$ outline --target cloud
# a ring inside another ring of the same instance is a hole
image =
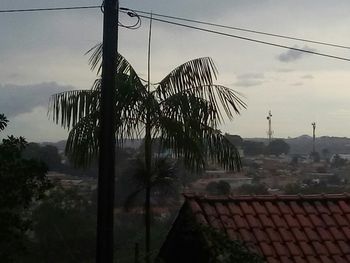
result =
[[[237,78],[240,79],[263,79],[265,78],[263,73],[246,73],[244,74],[238,75]]]
[[[295,69],[284,68],[280,68],[275,71],[281,73],[287,73],[295,71],[293,70]]]
[[[35,107],[41,106],[47,108],[50,96],[56,93],[74,89],[70,86],[61,86],[54,82],[50,83],[44,83],[33,85],[12,85],[8,84],[4,85],[0,85],[0,113],[4,113],[8,117],[14,117],[20,114],[31,112]]]
[[[313,75],[307,74],[309,75],[304,75],[300,77],[303,79],[312,79],[315,77]]]
[[[264,83],[265,77],[263,73],[246,73],[237,76],[237,82],[234,83],[235,86],[246,87],[248,87],[260,85]]]
[[[68,131],[57,125],[47,116],[47,107],[38,106],[34,108],[30,111],[16,116],[11,118],[9,121],[8,127],[0,134],[0,139],[5,138],[10,135],[19,136],[24,136],[29,142],[33,141],[40,142],[45,140],[52,141],[57,141],[68,137]]]
[[[309,54],[307,53],[291,49],[290,49],[285,52],[278,55],[277,59],[282,62],[286,62],[286,63],[295,61],[300,59]],[[294,48],[301,49],[308,51],[315,52],[316,50],[317,49],[313,49],[305,45],[305,46],[301,48],[296,45],[295,44]]]
[[[301,86],[305,83],[301,82],[296,82],[290,85],[294,86]]]

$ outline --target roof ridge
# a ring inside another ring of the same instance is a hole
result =
[[[212,201],[275,201],[279,200],[286,201],[311,200],[319,200],[350,199],[350,193],[334,194],[306,194],[308,195],[300,194],[289,195],[285,194],[277,195],[278,194],[272,195],[229,195],[223,196],[225,195],[218,196],[212,195],[208,195],[196,193],[184,193],[183,195],[186,200],[192,199]]]

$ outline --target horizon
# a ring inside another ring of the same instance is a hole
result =
[[[240,134],[247,138],[258,137],[263,138],[268,130],[266,119],[268,112],[272,111],[272,125],[275,137],[285,138],[312,133],[311,122],[317,122],[317,136],[350,137],[350,108],[347,103],[350,99],[350,91],[348,87],[350,83],[350,62],[342,61],[289,50],[266,46],[163,24],[155,21],[152,31],[151,80],[158,81],[175,67],[193,58],[205,56],[212,57],[219,71],[217,83],[224,85],[241,93],[248,106],[246,110],[242,109],[241,114],[219,127],[223,133]],[[0,50],[0,113],[4,113],[10,121],[8,128],[2,136],[10,135],[23,136],[29,141],[56,141],[67,138],[68,132],[52,122],[47,115],[49,99],[52,94],[69,90],[90,88],[96,76],[96,72],[92,72],[88,64],[88,57],[83,54],[94,45],[101,41],[102,17],[100,10],[77,10],[66,12],[4,14],[0,16],[2,43]],[[215,4],[210,1],[201,2],[195,1],[188,2],[183,0],[163,5],[162,1],[131,1],[121,1],[121,6],[170,15],[273,33],[350,46],[347,35],[350,18],[345,11],[350,9],[350,1],[341,0],[334,5],[325,0],[318,1],[318,4],[290,0],[277,3],[269,0],[263,1],[253,0],[248,2],[240,0],[233,3],[226,0]],[[142,20],[142,26],[137,30],[120,29],[119,42],[120,51],[130,62],[141,77],[147,76],[147,42],[148,20]],[[343,57],[347,56],[346,50],[291,40],[280,39],[229,30],[220,29],[220,31],[265,41]],[[42,0],[35,0],[28,3],[3,0],[1,9],[57,6]],[[100,0],[76,0],[75,5],[99,4]],[[59,6],[71,6],[71,1],[61,0]],[[121,19],[126,23],[131,22],[121,14]]]

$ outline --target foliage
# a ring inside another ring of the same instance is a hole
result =
[[[199,58],[187,62],[170,72],[166,77],[153,87],[145,85],[125,58],[118,54],[116,70],[117,85],[116,104],[117,123],[116,130],[117,141],[121,143],[123,139],[139,137],[145,124],[151,125],[151,138],[158,138],[163,148],[173,148],[172,155],[178,157],[184,156],[184,163],[191,168],[199,168],[204,166],[207,156],[231,170],[240,166],[239,155],[235,148],[216,127],[223,122],[224,114],[231,120],[235,113],[239,113],[240,107],[245,107],[244,103],[239,97],[237,93],[228,88],[213,83],[217,73],[213,61],[209,58]],[[101,83],[100,79],[96,80],[91,90],[72,91],[56,94],[51,99],[51,110],[55,122],[60,124],[64,127],[71,128],[66,147],[66,153],[76,164],[87,165],[96,157],[98,150],[98,140],[97,136],[99,124],[98,119],[100,107],[100,97]],[[99,46],[91,58],[93,68],[99,63],[101,51]]]
[[[289,163],[293,166],[297,166],[299,164],[299,160],[300,156],[298,155],[294,155],[292,158],[291,163]]]
[[[137,243],[139,247],[139,253],[138,262],[145,262],[144,244],[145,240],[144,225],[144,216],[140,213],[126,213],[120,212],[115,218],[115,235],[116,239],[115,246],[115,252],[118,262],[127,263],[132,263],[136,262],[135,257],[135,244]],[[165,239],[177,215],[177,211],[173,210],[170,210],[168,215],[162,220],[157,220],[155,217],[152,224],[152,243],[151,258],[154,258],[157,254]]]
[[[206,188],[207,192],[208,192],[213,195],[226,195],[230,194],[231,190],[231,187],[229,183],[225,181],[222,180],[218,182],[212,182],[208,183],[207,187]]]
[[[243,150],[245,155],[250,156],[254,156],[258,155],[266,153],[265,152],[265,146],[263,142],[245,141],[243,143]]]
[[[56,263],[65,262],[69,263],[88,262],[94,262],[96,233],[95,235],[96,223],[96,204],[92,196],[83,196],[76,188],[66,189],[57,186],[53,189],[33,212],[33,232],[34,236],[31,240],[31,244],[32,252],[28,258],[28,262],[49,262]]]
[[[328,148],[323,148],[322,151],[322,155],[325,160],[328,160],[330,156],[330,152]]]
[[[278,156],[282,154],[288,154],[290,149],[289,143],[288,145],[284,140],[280,139],[276,139],[276,140],[271,141],[266,148],[266,152],[269,154],[275,155]]]
[[[243,262],[248,263],[261,263],[265,262],[261,256],[251,251],[243,242],[235,240],[231,240],[227,235],[210,227],[205,226],[201,226],[203,235],[207,241],[207,246],[206,250],[208,250],[210,254],[210,259],[207,261],[210,263],[239,263]]]
[[[226,133],[225,132],[225,137],[234,145],[237,147],[238,146],[242,146],[244,142],[241,136],[237,135],[233,135]]]
[[[28,143],[27,147],[24,149],[23,153],[23,157],[27,159],[34,159],[40,161],[44,163],[48,166],[48,169],[52,171],[53,170],[57,171],[61,169],[62,165],[61,164],[61,156],[60,156],[56,147],[51,145],[47,145],[41,146],[40,144],[36,143]]]
[[[248,195],[252,194],[259,195],[263,195],[268,194],[268,192],[267,187],[263,184],[244,184],[237,189],[237,193],[239,194]]]
[[[160,150],[170,149],[171,158],[183,158],[185,166],[193,170],[199,170],[203,169],[208,158],[228,169],[235,170],[241,167],[240,157],[237,150],[217,128],[223,121],[226,116],[230,121],[241,109],[246,107],[245,103],[241,100],[239,94],[228,88],[214,83],[217,73],[216,67],[211,59],[207,57],[195,59],[187,62],[174,69],[158,83],[151,85],[149,79],[147,84],[139,77],[126,59],[117,53],[116,74],[117,86],[115,104],[116,123],[115,130],[117,142],[122,144],[123,140],[129,138],[133,139],[144,135],[145,141],[144,169],[145,189],[145,211],[146,249],[149,250],[150,230],[150,212],[152,179],[154,167],[152,148],[155,139],[159,140]],[[101,79],[97,79],[91,90],[71,91],[54,95],[51,100],[51,111],[53,115],[53,120],[64,127],[71,128],[66,147],[66,154],[76,165],[88,165],[97,155],[99,147],[98,138],[100,107]],[[102,53],[102,46],[98,45],[94,50],[90,61],[93,69],[99,65]]]
[[[343,166],[346,165],[347,161],[346,159],[342,158],[337,154],[335,155],[334,156],[331,161],[331,167],[334,168],[338,168]]]
[[[6,128],[8,121],[5,115],[4,114],[0,114],[0,131],[4,130]]]
[[[338,194],[346,192],[349,192],[350,190],[348,187],[340,186],[330,186],[325,184],[321,184],[302,186],[299,184],[289,184],[285,186],[284,190],[285,194],[318,194],[329,193]]]
[[[124,175],[121,179],[128,182],[130,189],[125,189],[128,195],[124,197],[123,205],[128,209],[139,195],[144,194],[146,188],[150,186],[152,202],[157,205],[166,205],[168,200],[178,201],[179,195],[179,185],[177,171],[177,166],[175,161],[168,158],[159,158],[153,159],[152,169],[151,173],[150,184],[147,181],[146,175],[147,175],[146,167],[143,159],[137,158],[130,161],[129,165],[125,169]],[[121,185],[119,187],[117,181],[117,190],[124,191],[120,187],[125,187],[125,182],[123,185],[123,181],[120,181]],[[117,202],[120,202],[122,199]]]
[[[314,161],[312,162],[320,162],[320,156],[319,152],[318,152],[314,151],[316,152],[311,152],[310,154],[310,158]]]
[[[51,187],[46,175],[47,168],[43,163],[32,160],[27,160],[22,158],[22,154],[27,144],[23,137],[16,138],[11,136],[7,139],[3,139],[0,145],[0,238],[0,257],[3,262],[11,262],[16,260],[23,252],[25,248],[24,245],[27,231],[31,228],[31,221],[30,206],[35,202],[43,198],[45,191]]]

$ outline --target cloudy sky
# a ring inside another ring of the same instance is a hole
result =
[[[217,83],[225,85],[242,93],[248,106],[233,122],[228,122],[221,127],[223,131],[247,137],[266,137],[268,110],[272,111],[274,137],[293,137],[312,132],[311,122],[317,122],[317,135],[346,136],[350,137],[350,62],[336,60],[211,34],[154,22],[152,45],[152,82],[159,80],[173,68],[186,61],[197,57],[208,56],[212,57],[219,70]],[[97,75],[88,68],[88,57],[83,54],[102,39],[102,15],[100,9],[76,11],[0,14],[0,111],[6,114],[11,122],[8,128],[1,136],[9,134],[22,135],[30,141],[54,141],[67,138],[67,131],[52,123],[48,115],[48,102],[51,94],[73,89],[89,89]],[[238,0],[232,1],[190,0],[167,1],[161,0],[124,0],[120,5],[124,7],[239,27],[350,46],[349,21],[350,0],[339,0],[335,3],[328,0],[310,1],[300,0]],[[119,40],[119,51],[130,61],[141,76],[146,76],[147,58],[147,37],[148,21],[143,19],[141,28],[137,30],[120,29]],[[50,0],[1,0],[0,9],[7,9],[101,4],[99,0]],[[224,30],[229,33],[284,45],[350,58],[350,50],[332,48],[308,43]],[[120,18],[123,23],[133,22],[122,14]]]

